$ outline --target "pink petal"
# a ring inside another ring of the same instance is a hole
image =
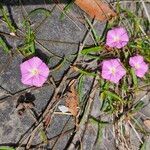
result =
[[[116,31],[113,29],[112,29],[108,31],[107,34],[107,38],[112,38],[113,40],[115,35],[116,37]]]
[[[125,28],[123,27],[118,27],[114,28],[114,29],[117,35],[119,35],[121,37],[128,34],[127,33],[127,32]]]
[[[143,61],[140,65],[140,68],[145,72],[149,71],[148,70],[148,64],[147,64],[144,62]]]
[[[108,59],[110,60],[104,60],[102,63],[103,67],[102,65],[103,69],[108,69],[108,71],[111,66],[112,68],[112,61],[111,60],[113,59]]]
[[[141,78],[144,77],[145,73],[141,70],[136,70],[135,73],[137,76]]]
[[[109,30],[107,33],[106,41],[106,45],[110,47],[115,47],[114,36],[116,36],[116,34],[114,30]]]
[[[111,66],[112,66],[116,68],[119,66],[120,66],[120,59],[112,59],[110,60]]]
[[[40,75],[45,77],[46,79],[48,76],[50,71],[49,70],[48,66],[44,63],[42,63],[38,68],[39,72],[40,70]]]
[[[30,64],[29,65],[28,61],[26,61],[21,64],[20,65],[21,74],[25,74],[29,72],[32,68]]]
[[[33,80],[32,81],[33,86],[40,87],[44,84],[47,79],[48,78],[46,78],[42,76],[38,75],[39,76],[34,76]]]
[[[111,77],[111,73],[108,71],[104,71],[103,69],[102,73],[102,77],[105,79],[109,80]]]
[[[110,81],[116,84],[119,82],[120,78],[121,77],[117,78],[119,77],[115,75],[112,75],[110,79]]]
[[[116,42],[112,41],[106,41],[106,46],[108,46],[112,48],[116,47]]]
[[[148,66],[144,61],[140,66],[140,68],[135,70],[135,74],[139,77],[142,77],[140,78],[144,77],[144,76],[148,70]]]
[[[135,67],[136,64],[139,64],[143,62],[144,60],[142,56],[138,55],[132,57],[130,57],[129,62],[129,64],[133,67]]]
[[[121,71],[118,71],[114,74],[116,75],[112,75],[110,81],[114,83],[118,83],[123,77],[126,73],[124,70],[119,70]]]
[[[137,55],[135,56],[134,57],[135,61],[139,62],[137,63],[142,63],[144,60],[143,56]]]
[[[127,45],[127,42],[125,41],[120,41],[116,43],[116,48],[120,49],[121,48]]]
[[[121,35],[121,41],[126,42],[126,44],[129,40],[128,34],[126,33],[125,33]]]
[[[32,86],[33,75],[29,74],[25,74],[23,75],[22,76],[21,81],[23,84]]]
[[[37,57],[34,57],[26,61],[30,64],[30,66],[33,68],[37,68],[43,63],[41,59]]]
[[[126,70],[121,66],[117,68],[117,72],[116,73],[120,75],[122,77],[126,74]]]

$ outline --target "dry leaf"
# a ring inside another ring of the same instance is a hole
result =
[[[69,111],[73,116],[77,116],[78,112],[78,94],[75,88],[75,83],[73,80],[74,83],[71,85],[70,90],[70,91],[67,96],[66,102],[66,106],[67,106]]]
[[[145,126],[149,128],[150,130],[150,120],[146,119],[148,120],[144,120],[144,122],[143,122]]]
[[[116,14],[109,6],[109,5],[104,2],[103,2],[100,0],[75,0],[75,2],[79,7],[93,18],[94,18],[98,20],[103,21],[108,20],[115,16],[116,16]]]

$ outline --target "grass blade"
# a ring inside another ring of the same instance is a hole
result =
[[[5,53],[11,52],[10,51],[10,50],[4,40],[0,37],[0,47],[2,47]]]

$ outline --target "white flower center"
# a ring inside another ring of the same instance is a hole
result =
[[[114,36],[114,42],[116,42],[120,40],[119,36]]]
[[[135,68],[138,69],[140,68],[140,65],[137,63],[135,63]]]
[[[38,75],[39,74],[39,70],[37,69],[32,69],[31,72],[32,75]]]
[[[116,69],[113,67],[111,67],[110,70],[111,74],[115,75],[114,74],[116,73]]]

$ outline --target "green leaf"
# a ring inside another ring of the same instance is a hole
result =
[[[85,19],[90,27],[93,34],[93,36],[96,41],[96,43],[98,43],[100,39],[100,37],[98,35],[91,22],[88,18],[88,17],[85,16]]]
[[[74,1],[73,0],[68,4],[66,5],[61,14],[60,19],[63,20],[65,15],[66,14],[67,14],[72,7],[74,3]]]
[[[89,119],[91,123],[96,124],[97,125],[98,123],[98,131],[97,138],[98,136],[98,141],[101,142],[103,137],[103,130],[105,126],[109,124],[109,122],[102,121],[97,119],[93,117],[89,117],[91,118]]]
[[[104,91],[109,89],[110,85],[110,83],[109,82],[105,82],[105,80],[101,79],[100,82],[101,86],[101,90]]]
[[[100,110],[106,112],[112,111],[111,110],[110,104],[108,100],[109,99],[106,99],[102,101],[102,104]]]
[[[103,92],[111,98],[115,100],[117,100],[122,101],[122,100],[117,94],[110,91],[105,91]]]
[[[10,50],[4,40],[0,37],[0,47],[2,47],[5,53],[11,52],[10,51]]]
[[[138,84],[138,80],[134,70],[132,69],[130,70],[133,82],[133,83],[136,88]]]
[[[26,28],[27,32],[26,30],[24,45],[21,47],[21,51],[23,55],[28,56],[34,54],[35,54],[35,35],[31,28],[30,24],[27,20],[25,23]]]
[[[109,123],[110,122],[103,121],[96,118],[92,116],[90,116],[90,121],[93,123],[98,123],[104,125],[108,125]]]
[[[29,13],[27,17],[28,18],[32,16],[39,14],[37,13],[41,14],[41,13],[45,15],[47,17],[49,17],[51,15],[51,11],[45,8],[38,8],[36,9],[35,9],[29,12]]]
[[[14,148],[6,146],[0,146],[0,150],[16,150]]]
[[[107,112],[105,111],[105,109],[106,111],[109,106],[108,100],[107,96],[105,92],[101,92],[100,97],[101,102],[102,100],[102,104],[100,110]]]
[[[105,100],[106,96],[105,92],[101,92],[100,96],[100,100]]]
[[[90,53],[102,51],[103,49],[103,47],[98,46],[94,46],[96,47],[84,48],[81,52],[81,54],[86,55]]]
[[[10,31],[11,32],[15,33],[16,31],[15,27],[13,26],[11,21],[8,16],[8,14],[6,10],[2,5],[0,2],[0,8],[2,15],[3,20],[4,20],[8,27]]]
[[[89,71],[78,68],[77,69],[81,74],[90,76],[95,77],[97,76],[97,74],[93,72],[89,72]]]
[[[84,94],[83,93],[84,81],[85,77],[82,73],[78,79],[77,92],[78,90],[79,98],[80,102],[81,102]]]
[[[136,104],[131,112],[133,113],[138,112],[144,107],[144,103],[145,102],[141,101],[140,102]]]
[[[134,123],[134,125],[138,131],[139,131],[145,135],[149,133],[146,132],[145,126],[144,128],[143,123],[141,123],[138,119],[133,117],[132,115],[131,118]]]
[[[46,134],[43,130],[40,130],[40,138],[43,142],[47,144],[48,142],[48,140]]]

